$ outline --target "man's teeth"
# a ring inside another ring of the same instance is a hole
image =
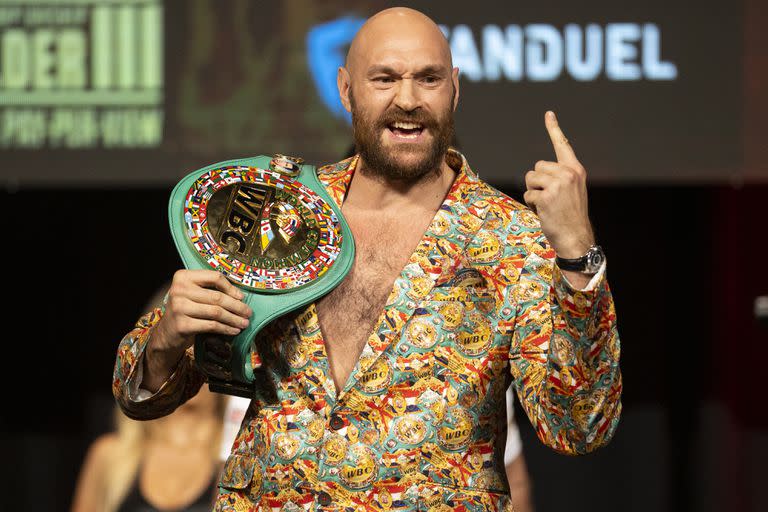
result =
[[[395,128],[400,129],[411,130],[422,129],[421,125],[413,123],[400,122],[396,122],[391,125]]]
[[[404,138],[412,139],[418,137],[423,127],[422,125],[416,123],[402,122],[396,122],[391,125],[391,128],[397,137]]]

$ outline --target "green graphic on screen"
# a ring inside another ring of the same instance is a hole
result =
[[[19,149],[62,148],[80,149],[103,148],[149,148],[158,146],[162,141],[163,117],[163,7],[161,1],[135,0],[109,1],[79,0],[58,1],[0,1],[0,147]]]

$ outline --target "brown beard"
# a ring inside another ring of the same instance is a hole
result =
[[[365,109],[358,109],[351,90],[349,92],[356,150],[365,163],[364,172],[391,180],[415,182],[432,175],[437,176],[440,171],[441,165],[454,134],[453,100],[440,117],[436,118],[430,115],[420,108],[410,111],[404,111],[396,107],[390,108],[376,120],[371,119]],[[420,148],[412,148],[411,151],[423,151],[423,157],[415,164],[403,165],[391,151],[387,151],[380,145],[380,133],[393,123],[398,121],[422,124],[424,130],[428,129],[433,136],[433,140],[429,148],[425,151]]]

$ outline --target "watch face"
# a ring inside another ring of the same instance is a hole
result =
[[[586,271],[590,273],[597,273],[605,258],[601,248],[599,247],[594,247],[587,253],[586,258]]]

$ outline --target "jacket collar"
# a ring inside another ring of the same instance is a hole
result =
[[[417,309],[417,304],[430,293],[435,285],[448,281],[464,262],[465,249],[483,223],[488,210],[488,204],[480,196],[481,181],[478,176],[469,166],[465,157],[453,148],[446,154],[446,161],[457,174],[444,200],[401,273],[395,281],[385,308],[381,313],[354,370],[341,393],[337,393],[337,401],[346,393],[371,366],[386,348],[392,344]],[[359,162],[359,155],[318,170],[318,177],[339,207],[342,205],[355,171]]]

